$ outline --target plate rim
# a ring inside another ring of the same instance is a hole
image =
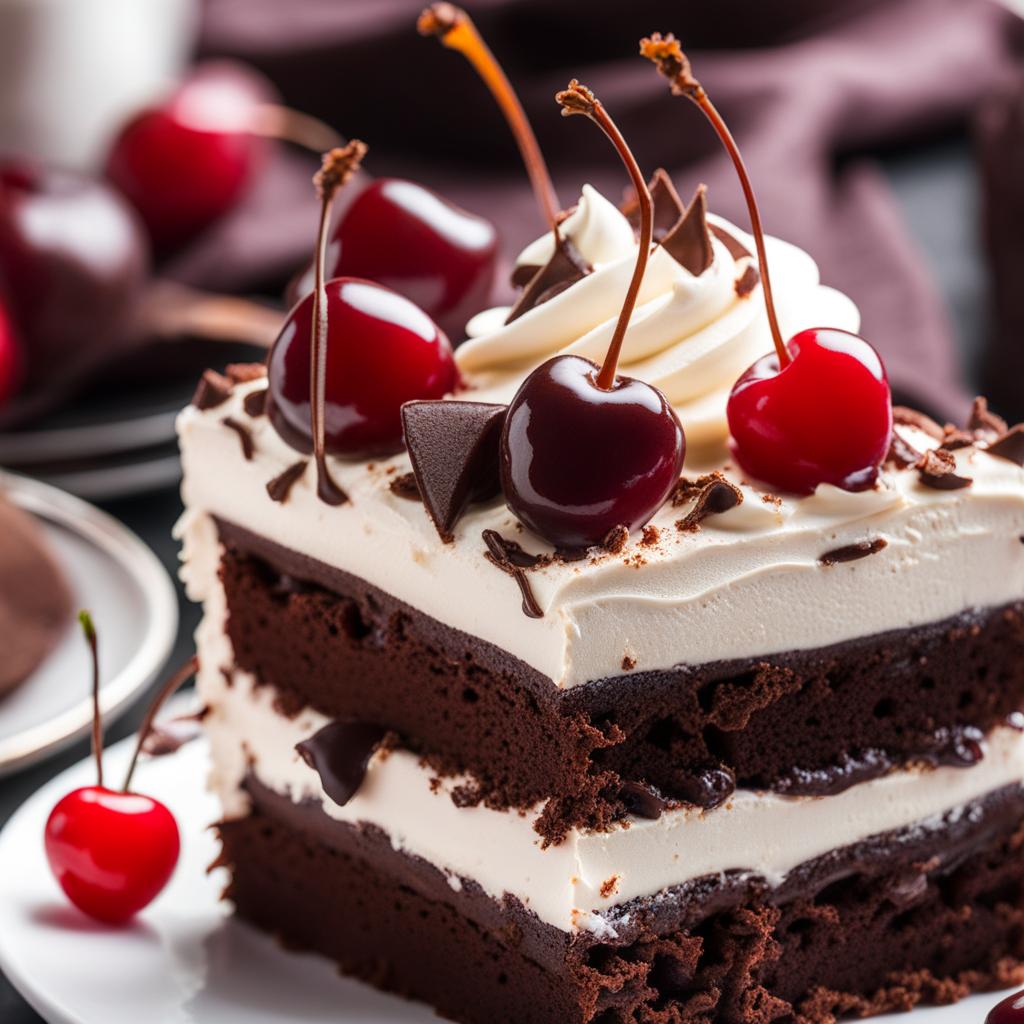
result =
[[[132,531],[113,516],[83,500],[53,486],[0,469],[0,494],[28,513],[72,531],[114,559],[138,583],[151,609],[150,625],[124,668],[101,686],[101,711],[106,724],[110,725],[151,682],[167,660],[176,640],[179,624],[179,611],[176,591],[168,573],[153,551]],[[79,702],[46,721],[0,741],[0,778],[65,748],[88,731],[92,718],[91,698],[87,693]]]

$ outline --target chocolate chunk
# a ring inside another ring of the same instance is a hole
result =
[[[883,538],[878,538],[874,540],[860,542],[828,551],[819,557],[818,561],[823,565],[828,566],[857,560],[879,552],[887,547],[887,541]]]
[[[375,724],[360,721],[336,720],[323,727],[312,737],[296,745],[296,749],[306,763],[318,773],[325,792],[338,806],[344,806],[357,792],[363,781],[369,760],[389,731]]]
[[[502,405],[456,401],[414,401],[405,404],[402,409],[404,435],[417,485],[428,512],[442,540],[449,544],[453,539],[453,528],[470,503],[489,499],[499,493],[498,445],[507,407]]]
[[[622,784],[619,792],[619,796],[626,808],[627,812],[637,817],[652,820],[658,819],[669,806],[668,802],[659,795],[650,787],[636,781],[627,781]]]
[[[243,399],[243,408],[248,415],[255,418],[261,416],[265,413],[268,394],[268,388],[265,387],[248,393]]]
[[[543,612],[537,602],[524,569],[534,568],[549,561],[543,556],[531,555],[523,550],[516,542],[507,540],[495,531],[489,529],[483,531],[482,537],[488,549],[484,556],[496,567],[514,578],[520,590],[522,598],[522,611],[528,618],[543,618]]]
[[[230,417],[226,417],[222,421],[223,424],[237,434],[239,438],[244,458],[248,461],[252,460],[254,453],[254,444],[251,433],[245,425]]]
[[[263,363],[234,363],[227,366],[224,373],[235,384],[247,383],[267,377],[267,366]]]
[[[991,455],[1005,459],[1014,463],[1019,466],[1024,466],[1024,424],[1017,424],[998,437],[982,450]]]
[[[758,285],[760,280],[759,272],[756,266],[752,263],[748,263],[738,278],[735,280],[734,285],[735,294],[740,298],[744,298],[750,295]]]
[[[911,427],[919,430],[940,441],[944,438],[944,429],[935,421],[923,413],[908,407],[896,405],[893,409],[893,424]]]
[[[944,429],[942,442],[940,447],[947,451],[953,451],[972,446],[975,442],[976,438],[974,434],[948,423]]]
[[[982,396],[978,396],[974,400],[969,418],[966,426],[968,431],[995,436],[1005,434],[1009,429],[1007,422],[1001,417],[989,410],[987,399]]]
[[[571,240],[556,230],[556,243],[549,261],[536,272],[524,289],[506,319],[506,324],[511,323],[526,312],[553,297],[592,272],[592,267],[581,255]]]
[[[307,460],[299,460],[267,483],[266,488],[268,494],[273,501],[280,503],[286,502],[294,485],[303,474],[307,465]]]
[[[726,479],[719,471],[701,479],[704,483],[697,494],[694,506],[686,516],[675,523],[678,530],[685,532],[692,532],[698,530],[702,521],[709,516],[726,512],[742,503],[744,496],[738,487]]]
[[[648,183],[653,209],[653,237],[656,242],[660,242],[672,229],[684,214],[685,208],[667,172],[662,168],[657,168]],[[636,232],[640,229],[640,209],[634,188],[628,188],[626,197],[619,210],[627,217]]]
[[[928,451],[915,463],[922,484],[936,490],[952,490],[964,488],[971,485],[973,479],[956,475],[956,459],[951,453],[940,448]]]
[[[661,245],[676,262],[694,276],[699,276],[713,263],[713,251],[707,220],[706,185],[700,184],[697,189],[685,213],[663,239]]]
[[[191,404],[200,411],[205,411],[223,404],[230,396],[233,389],[232,383],[227,377],[209,368],[202,375],[192,399]]]
[[[394,495],[400,498],[411,501],[422,502],[422,496],[414,474],[410,472],[396,476],[390,481],[389,488]]]

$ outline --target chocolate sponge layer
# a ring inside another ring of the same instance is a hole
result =
[[[738,786],[799,794],[829,794],[918,759],[968,766],[983,756],[982,736],[1024,705],[1024,603],[969,612],[943,622],[875,635],[820,649],[767,654],[759,658],[623,674],[564,690],[504,650],[451,628],[352,576],[221,521],[218,526],[225,549],[221,570],[228,606],[227,628],[238,666],[278,690],[286,715],[310,706],[329,716],[370,721],[398,732],[403,745],[423,755],[441,772],[469,772],[475,780],[460,796],[503,808],[549,800],[539,826],[547,839],[556,840],[571,826],[601,828],[628,811],[654,817],[668,801],[715,806]]]

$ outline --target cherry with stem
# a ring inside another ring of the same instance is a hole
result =
[[[605,542],[624,526],[628,532],[644,525],[664,502],[679,477],[686,452],[683,428],[663,393],[645,382],[617,375],[618,360],[650,252],[653,230],[652,200],[645,179],[616,125],[592,92],[574,79],[556,98],[565,116],[584,115],[600,127],[615,147],[636,189],[641,211],[641,235],[634,272],[602,367],[580,356],[562,355],[548,360],[527,377],[510,403],[502,432],[499,451],[502,485],[508,506],[524,524],[561,550],[577,550]]]
[[[733,456],[746,473],[781,490],[807,495],[823,483],[854,491],[873,487],[889,446],[892,428],[891,396],[882,358],[866,340],[842,328],[805,328],[785,343],[779,328],[774,302],[762,223],[747,170],[731,132],[692,71],[678,41],[671,35],[654,34],[640,42],[640,51],[670,83],[673,94],[688,98],[703,112],[715,130],[734,164],[747,204],[757,252],[767,318],[775,351],[754,363],[733,385],[726,407]]]

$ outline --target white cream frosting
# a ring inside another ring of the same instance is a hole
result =
[[[619,371],[658,386],[680,414],[690,446],[706,446],[723,440],[727,433],[725,410],[728,395],[739,374],[772,348],[760,285],[744,297],[737,296],[734,284],[744,269],[717,238],[713,238],[713,263],[701,275],[693,276],[659,246],[653,251],[623,345]],[[634,266],[637,247],[631,224],[617,208],[590,186],[584,186],[578,205],[560,228],[595,269],[590,275],[506,325],[507,306],[485,311],[472,319],[466,329],[470,338],[455,353],[459,368],[483,400],[508,402],[529,370],[559,353],[575,353],[600,362],[611,338]],[[844,295],[820,284],[817,266],[803,250],[771,237],[767,241],[780,321],[787,336],[807,327],[826,325],[856,331],[860,322],[856,307]],[[516,265],[537,265],[550,257],[554,242],[549,232],[522,251]],[[733,225],[712,215],[709,221],[722,227],[753,253],[753,238]]]
[[[706,519],[698,533],[682,533],[673,525],[688,509],[665,506],[652,519],[660,538],[648,546],[635,536],[622,553],[569,564],[558,562],[527,574],[543,618],[525,617],[516,583],[485,560],[482,530],[493,529],[533,551],[547,550],[542,541],[523,530],[500,501],[471,508],[456,527],[454,544],[442,544],[422,504],[397,497],[388,488],[393,476],[410,470],[407,454],[373,464],[331,461],[331,471],[352,500],[336,508],[317,499],[311,465],[282,505],[267,498],[265,484],[299,458],[264,417],[248,417],[241,402],[258,383],[239,386],[225,404],[203,412],[188,407],[179,418],[187,518],[210,513],[363,579],[448,625],[501,647],[565,688],[620,673],[625,657],[640,671],[824,646],[877,632],[926,624],[973,608],[999,605],[1024,597],[1024,469],[971,447],[954,453],[961,473],[974,478],[973,486],[953,492],[925,488],[913,470],[883,472],[877,489],[854,494],[823,485],[813,496],[766,503],[759,491],[728,471],[744,492],[744,502],[732,511]],[[876,538],[888,542],[884,550],[848,564],[823,566],[818,558],[830,550]],[[252,430],[254,458],[242,459],[237,435],[221,423],[227,415]],[[905,436],[921,450],[935,442],[910,430]]]
[[[603,834],[572,831],[563,843],[545,849],[533,826],[539,807],[524,811],[456,806],[450,794],[461,779],[436,780],[414,755],[400,750],[372,756],[362,787],[343,807],[325,794],[318,774],[296,754],[295,745],[316,733],[329,720],[310,709],[289,720],[275,709],[275,691],[269,686],[256,687],[248,674],[231,668],[234,659],[224,629],[224,597],[205,546],[187,572],[192,594],[206,597],[206,613],[196,637],[200,656],[199,693],[209,708],[204,724],[210,738],[213,762],[210,783],[229,819],[249,813],[249,800],[241,785],[250,772],[266,787],[295,801],[315,801],[335,821],[372,824],[384,831],[395,849],[425,859],[446,875],[455,890],[471,879],[495,899],[512,894],[543,921],[565,931],[585,929],[612,937],[615,929],[601,914],[636,897],[650,896],[696,878],[734,870],[753,873],[778,886],[798,864],[882,832],[930,822],[1005,785],[1020,783],[1024,775],[1024,735],[1010,728],[997,729],[987,738],[985,759],[972,768],[906,769],[859,785],[832,797],[792,797],[742,790],[714,811],[684,809],[665,812],[658,820],[634,820]],[[221,668],[231,671],[230,686]]]

